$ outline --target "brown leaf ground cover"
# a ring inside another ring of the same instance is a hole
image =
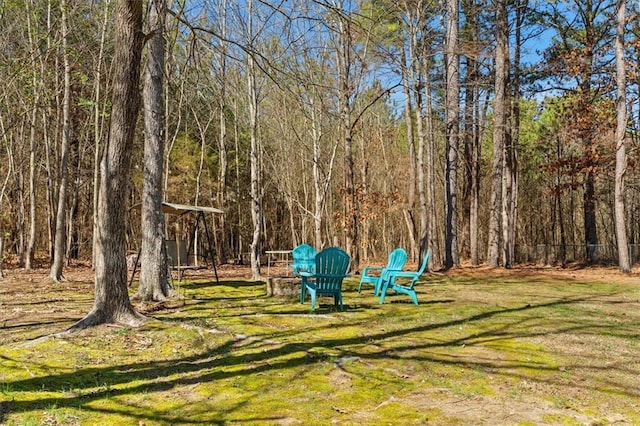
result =
[[[406,296],[392,294],[382,306],[368,288],[358,295],[356,277],[345,282],[345,312],[336,311],[326,299],[314,315],[294,298],[266,296],[264,282],[250,282],[248,267],[226,266],[219,268],[220,283],[216,283],[210,271],[189,274],[176,286],[182,297],[163,304],[137,305],[151,320],[139,330],[107,325],[52,339],[34,340],[66,329],[90,310],[93,299],[93,272],[84,266],[66,269],[67,282],[53,283],[46,280],[46,269],[29,273],[11,268],[0,283],[0,425],[87,425],[252,424],[263,425],[356,424],[516,425],[561,424],[577,425],[640,424],[640,283],[637,272],[624,276],[612,268],[520,268],[511,271],[468,268],[426,275],[418,285],[420,306],[412,305]],[[272,269],[272,275],[286,272]]]

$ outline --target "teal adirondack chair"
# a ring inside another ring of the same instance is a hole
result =
[[[300,272],[304,271],[307,272],[313,272],[315,265],[315,261],[316,251],[313,247],[308,244],[301,244],[292,249],[292,262],[291,266],[294,275],[299,276]]]
[[[316,250],[310,244],[301,244],[292,249],[292,262],[291,267],[293,271],[293,275],[299,277],[301,273],[308,273],[313,274],[315,271],[315,262]],[[303,303],[305,296],[305,286],[301,285],[300,303]]]
[[[397,293],[402,293],[410,296],[414,304],[418,305],[418,301],[416,292],[414,288],[416,283],[420,277],[427,269],[430,253],[430,248],[425,255],[419,270],[414,272],[412,271],[389,271],[384,278],[380,296],[380,304],[384,304],[385,297],[389,287]],[[405,281],[405,284],[398,281]]]
[[[343,279],[349,276],[347,272],[350,262],[350,258],[346,252],[336,247],[330,247],[324,249],[317,254],[315,258],[315,273],[301,273],[302,279],[302,287],[304,287],[311,297],[311,311],[315,311],[317,295],[332,295],[334,298],[334,304],[339,307],[341,311],[344,310],[342,299],[342,285]]]
[[[374,293],[377,297],[381,289],[381,285],[390,270],[402,270],[407,260],[407,254],[405,250],[401,248],[396,248],[389,254],[386,266],[382,267],[368,266],[363,269],[358,289],[358,293],[360,293],[362,285],[365,283],[374,285]]]

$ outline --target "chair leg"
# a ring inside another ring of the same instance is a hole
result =
[[[382,288],[380,295],[380,302],[378,303],[383,304],[384,302],[387,290],[386,286]]]
[[[316,301],[316,292],[310,290],[309,293],[310,293],[311,301],[311,312],[313,312],[315,311]]]
[[[381,278],[374,283],[374,294],[375,296],[379,296],[382,286],[382,285],[384,282]]]
[[[306,277],[301,277],[301,285],[300,289],[301,293],[300,294],[300,302],[301,304],[305,302],[304,301],[306,297],[306,287],[307,281]]]
[[[334,306],[339,307],[340,311],[344,311],[344,309],[342,299],[342,295],[340,294],[335,294],[334,297]]]
[[[415,305],[418,305],[418,301],[416,292],[413,290],[412,289],[409,293],[409,297],[410,296],[412,300]]]

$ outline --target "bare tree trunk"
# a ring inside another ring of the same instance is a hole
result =
[[[227,96],[226,92],[227,78],[227,48],[225,40],[220,40],[220,47],[219,59],[220,72],[219,121],[220,130],[218,143],[219,151],[218,159],[219,163],[218,182],[216,196],[218,207],[224,210],[226,207],[226,192],[228,168],[227,153]],[[225,215],[216,215],[218,224],[217,228],[219,232],[214,233],[218,263],[221,263],[227,252],[226,244],[226,240],[223,236],[219,241],[218,234],[224,236],[228,232],[226,229]],[[227,0],[222,0],[219,11],[221,26],[220,31],[223,39],[226,39],[227,25]]]
[[[350,100],[353,91],[350,84],[351,68],[351,42],[350,23],[341,15],[338,19],[339,31],[339,39],[337,57],[338,76],[341,131],[341,136],[344,147],[344,180],[345,198],[344,215],[346,234],[345,247],[351,259],[349,271],[353,272],[359,270],[359,239],[358,232],[359,211],[355,180],[353,150],[353,136],[351,118],[352,105]]]
[[[479,240],[478,242],[479,227],[478,220],[479,216],[481,169],[481,154],[483,135],[483,127],[481,123],[485,123],[487,112],[488,102],[486,98],[482,104],[479,98],[479,81],[477,78],[474,83],[474,90],[476,93],[476,102],[474,107],[475,111],[476,122],[474,126],[471,159],[471,192],[470,215],[470,250],[472,265],[476,266],[480,264],[479,251]]]
[[[112,103],[110,135],[101,165],[101,175],[99,203],[97,247],[95,271],[95,294],[93,308],[86,317],[70,328],[73,330],[103,323],[118,323],[134,326],[140,325],[144,318],[133,309],[129,299],[127,283],[127,268],[125,256],[126,200],[126,189],[129,181],[132,147],[140,100],[139,86],[141,53],[144,36],[142,32],[142,3],[138,0],[116,0],[116,36],[114,64],[114,86]]]
[[[598,243],[597,227],[596,208],[595,175],[594,171],[587,171],[584,178],[583,207],[583,218],[585,235],[586,257],[586,262],[591,265],[598,260],[598,253],[597,249]],[[593,142],[589,141],[584,143],[586,150],[590,150]]]
[[[351,73],[351,37],[349,23],[343,16],[338,16],[338,35],[337,64],[339,93],[341,138],[344,148],[344,188],[345,192],[344,205],[344,227],[346,231],[345,240],[346,251],[351,258],[350,271],[357,271],[359,267],[358,232],[358,202],[356,192],[353,153],[353,136],[351,126],[351,98],[352,92],[349,80]]]
[[[459,15],[458,2],[454,0],[446,0],[446,24],[445,47],[446,77],[446,110],[445,114],[446,128],[446,158],[445,181],[445,268],[450,268],[454,266],[459,266],[459,256],[457,232],[457,187],[459,131],[459,69],[458,36]]]
[[[463,190],[463,208],[464,224],[460,230],[466,234],[462,239],[468,241],[468,246],[461,248],[461,251],[468,250],[468,255],[471,260],[472,265],[477,266],[479,262],[478,231],[479,198],[480,182],[480,157],[481,125],[484,121],[484,117],[481,113],[480,84],[480,73],[479,69],[481,50],[476,42],[480,37],[479,18],[478,14],[481,7],[476,0],[462,1],[465,17],[465,26],[464,33],[471,51],[466,54],[466,81],[464,119],[465,124],[464,143],[465,168]]]
[[[239,263],[243,263],[244,243],[241,230],[244,224],[242,211],[244,207],[241,201],[241,197],[236,197],[236,212],[238,219],[236,226],[237,244],[237,258]],[[240,151],[239,146],[240,133],[238,120],[234,120],[234,154],[235,188],[236,194],[240,194],[240,170],[241,164],[239,158]],[[238,102],[235,98],[233,105],[233,109],[236,116],[239,112]]]
[[[312,97],[311,111],[313,148],[313,159],[312,172],[314,184],[314,227],[315,243],[316,249],[321,249],[323,245],[321,228],[322,224],[322,217],[326,199],[333,173],[338,145],[338,141],[335,142],[332,148],[330,159],[324,168],[326,171],[324,175],[321,172],[320,164],[321,158],[321,143],[323,135],[322,128],[322,110],[318,107],[314,97]]]
[[[497,267],[499,263],[500,243],[500,220],[502,208],[502,185],[504,166],[504,160],[505,140],[507,136],[507,115],[506,106],[508,101],[507,90],[508,69],[507,65],[508,49],[508,34],[506,4],[506,0],[495,0],[497,41],[495,52],[495,89],[493,151],[492,171],[493,175],[490,203],[490,215],[488,239],[488,247],[487,262],[490,267]]]
[[[556,216],[559,230],[560,246],[558,256],[563,267],[566,265],[566,235],[564,223],[564,212],[561,194],[562,171],[559,167],[556,172],[555,181],[555,207],[557,211]],[[556,145],[556,161],[560,161],[562,157],[561,153],[562,149],[561,141],[559,137],[555,137]],[[572,207],[569,211],[573,211]]]
[[[162,195],[164,144],[164,101],[163,97],[165,45],[164,33],[166,9],[165,0],[152,0],[149,4],[149,29],[152,35],[147,44],[148,56],[145,69],[143,99],[145,132],[144,151],[144,170],[141,212],[141,227],[142,237],[140,257],[140,284],[136,296],[145,301],[161,301],[172,295],[167,280],[167,266],[165,261],[164,230],[164,215],[162,211]]]
[[[527,0],[521,0],[516,4],[514,54],[512,92],[511,124],[508,139],[508,146],[505,157],[506,171],[508,175],[508,191],[505,195],[507,219],[506,223],[504,259],[504,266],[511,269],[516,261],[517,228],[518,214],[519,172],[518,151],[520,131],[520,65],[522,38],[521,31],[524,23]],[[507,56],[507,65],[509,60]],[[509,104],[504,107],[508,108]]]
[[[9,180],[13,172],[13,161],[8,161],[7,173],[3,181],[2,186],[0,189],[0,211],[2,211],[2,207],[4,202],[4,197]],[[3,233],[0,233],[0,278],[4,278],[3,266],[4,254],[4,238]],[[10,156],[9,144],[6,142],[7,134],[5,130],[4,121],[0,113],[0,130],[4,138],[5,146],[7,146],[7,154]]]
[[[37,81],[37,76],[35,71],[37,67],[36,61],[37,47],[34,43],[34,29],[32,25],[31,16],[30,2],[25,2],[26,7],[27,25],[27,30],[30,50],[32,71],[32,94],[33,98],[30,122],[29,147],[29,226],[26,250],[24,254],[24,266],[26,270],[31,270],[35,251],[36,235],[37,194],[36,175],[36,131],[38,108],[41,91],[40,86]]]
[[[404,104],[404,110],[405,120],[407,124],[407,141],[409,149],[409,168],[408,203],[408,207],[404,214],[410,241],[410,255],[413,260],[417,259],[419,255],[416,240],[417,231],[414,217],[416,204],[415,200],[417,164],[415,150],[415,138],[413,132],[414,123],[413,120],[413,111],[411,99],[411,84],[409,78],[409,73],[411,68],[407,63],[406,47],[402,46],[401,51],[402,65],[401,69],[403,82]],[[410,57],[409,64],[412,64],[416,58]],[[420,115],[418,111],[418,120]]]
[[[617,30],[615,40],[616,72],[617,97],[616,101],[617,123],[615,135],[616,141],[615,193],[615,224],[619,261],[619,270],[624,273],[631,273],[631,265],[628,248],[625,209],[625,179],[627,162],[626,143],[627,112],[626,107],[626,62],[624,56],[624,38],[626,18],[626,7],[625,0],[617,0],[616,6],[617,16]]]
[[[466,88],[465,93],[463,116],[464,129],[462,134],[463,150],[464,156],[462,161],[463,167],[461,168],[462,174],[461,219],[460,233],[461,238],[460,249],[461,256],[470,258],[474,257],[471,255],[473,242],[471,236],[471,215],[473,199],[473,165],[475,118],[474,114],[475,110],[476,102],[474,86],[474,74],[475,60],[469,55],[464,56],[466,72],[465,75],[465,80],[463,84]],[[465,13],[473,13],[468,6],[464,6]]]
[[[508,130],[506,136],[506,141],[503,152],[502,191],[501,218],[502,218],[502,262],[505,268],[512,268],[513,242],[510,238],[511,224],[511,205],[513,190],[513,150],[512,141]],[[505,104],[505,109],[509,108]]]
[[[200,153],[198,165],[198,170],[196,174],[195,191],[195,197],[194,204],[199,205],[202,188],[202,176],[205,166],[205,154],[207,150],[207,146],[206,142],[207,138],[207,133],[210,126],[214,119],[213,111],[209,110],[210,114],[207,118],[204,124],[199,117],[199,113],[192,104],[190,107],[193,119],[198,129],[200,141]]]
[[[411,152],[410,167],[416,169],[411,185],[418,187],[419,212],[420,222],[419,226],[418,247],[417,257],[413,257],[414,261],[419,262],[429,248],[429,237],[433,230],[430,226],[429,219],[427,185],[425,171],[425,150],[427,142],[427,133],[430,129],[431,122],[425,123],[425,114],[430,117],[429,106],[427,93],[430,89],[429,85],[430,79],[428,75],[430,69],[426,42],[419,43],[417,39],[417,28],[412,25],[411,32],[410,52],[411,72],[413,84],[413,91],[416,107],[416,127],[418,144],[417,155]],[[425,25],[424,21],[425,17],[421,5],[417,5],[416,12],[418,25]]]
[[[100,101],[101,93],[102,65],[104,56],[105,42],[109,19],[109,4],[105,2],[101,33],[100,46],[96,67],[94,86],[93,132],[94,138],[94,163],[93,186],[93,227],[92,250],[92,265],[95,265],[97,227],[98,205],[100,167],[99,166],[102,150],[100,142],[102,138],[102,117],[106,114],[101,114],[101,105]]]
[[[325,186],[322,181],[319,165],[320,159],[320,143],[322,135],[321,124],[317,114],[315,102],[312,101],[311,110],[311,126],[313,149],[313,156],[312,173],[314,185],[314,191],[315,195],[314,199],[314,234],[315,246],[318,250],[322,248],[322,235],[321,231],[322,221],[322,212],[326,191]]]
[[[55,236],[53,259],[49,275],[50,278],[56,281],[63,280],[63,263],[65,251],[65,246],[66,226],[65,222],[66,216],[66,199],[68,183],[68,170],[69,154],[72,135],[71,136],[70,116],[71,92],[70,88],[71,84],[70,79],[71,69],[69,56],[70,56],[68,44],[68,30],[67,1],[63,0],[61,4],[62,16],[61,22],[64,71],[63,119],[60,165],[60,179],[58,191],[58,199],[56,213]]]
[[[435,189],[435,169],[436,165],[435,156],[435,143],[434,122],[432,110],[432,103],[430,90],[431,82],[429,75],[430,67],[429,60],[426,56],[423,60],[423,76],[425,80],[424,84],[426,88],[425,93],[425,103],[426,107],[425,111],[426,133],[426,171],[425,198],[428,222],[428,243],[431,253],[429,260],[429,268],[440,269],[442,266],[442,260],[438,228],[438,208],[436,204]]]
[[[247,73],[250,132],[251,150],[250,154],[251,172],[251,213],[253,229],[253,234],[251,244],[251,267],[253,280],[261,280],[260,263],[260,234],[262,222],[261,181],[261,173],[260,148],[258,138],[258,97],[256,85],[256,70],[255,61],[252,55],[248,53],[247,60]],[[248,40],[250,44],[253,43],[253,1],[249,0],[248,7]]]
[[[59,112],[60,106],[58,90],[56,90],[55,96],[55,109],[51,106],[47,107],[47,111],[43,111],[43,128],[45,159],[46,180],[47,186],[46,191],[47,213],[47,225],[48,249],[51,260],[53,259],[55,244],[55,213],[56,209],[55,204],[55,174],[53,170],[53,161],[51,157],[54,150],[52,147],[52,139],[50,135],[54,135],[53,140],[55,142],[60,134],[60,116]],[[52,0],[49,0],[47,11],[47,25],[48,33],[53,32],[52,4]],[[55,86],[59,88],[59,55],[55,54]],[[53,43],[51,37],[47,37],[47,50],[51,50]],[[53,123],[47,123],[45,114],[54,118]],[[50,131],[47,124],[53,124],[53,130]]]

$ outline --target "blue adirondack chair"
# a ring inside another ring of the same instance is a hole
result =
[[[427,269],[430,254],[430,250],[427,250],[419,270],[414,272],[412,271],[389,271],[384,278],[380,296],[380,304],[383,304],[385,299],[386,294],[389,288],[393,290],[397,293],[402,293],[410,296],[414,304],[418,305],[418,301],[416,292],[414,288],[416,283],[420,277]],[[404,284],[398,281],[405,281]]]
[[[330,295],[334,297],[334,304],[339,307],[341,311],[344,310],[342,299],[342,283],[344,279],[349,276],[347,273],[350,261],[348,254],[341,249],[336,247],[330,247],[324,249],[317,254],[315,258],[315,273],[301,272],[302,283],[301,287],[304,287],[311,297],[311,311],[315,311],[317,295]]]
[[[315,270],[315,262],[316,250],[310,244],[301,244],[292,249],[292,262],[291,266],[294,276],[300,277],[302,272],[306,273],[313,274]],[[302,303],[305,298],[305,286],[301,285],[300,303]]]
[[[390,270],[402,270],[407,260],[407,254],[405,250],[401,248],[396,248],[389,254],[386,266],[382,267],[368,266],[363,269],[358,289],[358,293],[360,293],[362,285],[365,283],[374,285],[374,293],[377,297],[381,289],[381,284]]]
[[[292,262],[291,267],[295,276],[299,276],[299,273],[303,271],[308,272],[313,272],[315,265],[315,261],[316,251],[313,247],[308,244],[302,244],[295,247],[292,251]]]

